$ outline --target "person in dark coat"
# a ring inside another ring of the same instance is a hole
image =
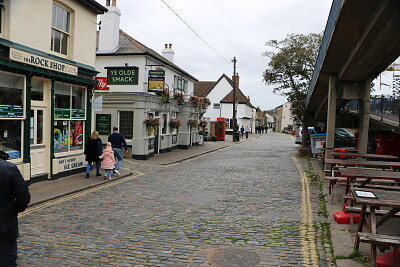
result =
[[[85,148],[84,153],[86,156],[85,160],[88,162],[86,170],[86,178],[90,178],[89,174],[93,163],[96,163],[96,176],[101,176],[100,169],[100,161],[99,156],[102,155],[102,142],[97,131],[94,131],[90,136],[87,141],[85,145]]]
[[[108,140],[112,145],[112,150],[114,151],[114,155],[117,163],[115,169],[114,168],[113,172],[115,175],[119,176],[120,174],[119,170],[122,165],[123,158],[123,154],[122,147],[126,148],[125,149],[126,154],[128,150],[128,147],[125,138],[123,134],[119,133],[118,128],[119,127],[113,127],[113,133],[109,135]]]
[[[17,239],[19,235],[17,214],[25,210],[30,201],[30,195],[27,184],[25,182],[19,170],[15,164],[6,161],[9,157],[7,153],[3,152],[1,142],[0,144],[0,167],[1,171],[0,180],[0,266],[5,266],[9,267],[13,266],[17,266],[16,262],[17,258]]]

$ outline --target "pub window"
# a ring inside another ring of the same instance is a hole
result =
[[[220,103],[214,103],[213,105],[214,109],[220,109]]]
[[[163,121],[162,124],[163,122],[162,129],[162,134],[166,134],[167,132],[167,121],[168,123],[167,118],[167,114],[163,114],[162,117]]]
[[[133,137],[133,111],[119,111],[119,130],[121,134],[123,134],[126,139],[132,139]]]
[[[53,2],[52,14],[52,18],[51,41],[51,50],[55,52],[67,55],[68,51],[68,45],[70,34],[70,13],[64,8],[54,3]]]

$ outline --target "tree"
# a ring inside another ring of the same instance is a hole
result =
[[[263,73],[263,80],[268,85],[275,85],[273,92],[280,95],[286,96],[288,101],[291,102],[291,112],[295,124],[301,125],[305,108],[305,101],[309,85],[311,81],[319,49],[320,44],[322,40],[322,33],[319,34],[311,33],[307,35],[299,34],[288,34],[284,40],[279,41],[275,40],[270,40],[265,44],[271,48],[262,55],[270,58],[267,69]]]

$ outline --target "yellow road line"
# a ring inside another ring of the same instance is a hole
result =
[[[310,192],[309,182],[305,173],[298,161],[294,156],[292,158],[301,176],[302,188],[302,194],[301,217],[301,224],[300,228],[302,247],[303,256],[305,261],[312,266],[318,267],[318,263],[317,250],[315,242],[315,233],[313,225],[313,217],[311,205]]]
[[[84,190],[80,192],[74,193],[61,198],[46,202],[37,206],[32,207],[21,213],[17,216],[21,217],[25,216],[31,213],[57,204],[62,203],[66,201],[81,197],[94,192],[113,186],[124,182],[132,180],[140,176],[144,175],[144,173],[138,172],[136,172],[136,174],[123,178],[119,179],[106,183]]]

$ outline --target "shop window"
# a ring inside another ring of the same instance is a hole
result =
[[[54,124],[54,143],[55,153],[71,151],[78,150],[83,150],[83,121],[77,120],[70,120],[72,121],[64,120],[56,120]]]
[[[21,129],[22,121],[20,120],[0,120],[0,140],[2,144],[2,147],[3,151],[7,153],[10,157],[10,159],[19,158],[21,157]]]
[[[1,0],[0,3],[0,34],[3,34],[4,31],[3,27],[4,29],[4,20],[3,22],[4,17],[5,5],[4,0]]]
[[[55,83],[55,119],[85,119],[85,99],[86,87],[80,87],[72,85],[59,83]]]
[[[68,45],[70,34],[70,13],[64,8],[58,5],[53,3],[52,18],[51,44],[51,50],[55,52],[67,55],[68,51]]]
[[[25,80],[24,76],[17,75],[0,72],[0,104],[4,105],[18,105],[22,106],[24,82]]]
[[[168,123],[167,118],[168,117],[167,114],[163,114],[162,118],[163,120],[162,130],[162,134],[166,134],[167,132],[167,121]]]
[[[33,78],[32,81],[31,98],[31,100],[38,101],[43,101],[44,99],[44,81],[42,80]]]
[[[132,139],[133,137],[133,111],[119,111],[119,130],[121,134],[123,134],[126,139]]]

